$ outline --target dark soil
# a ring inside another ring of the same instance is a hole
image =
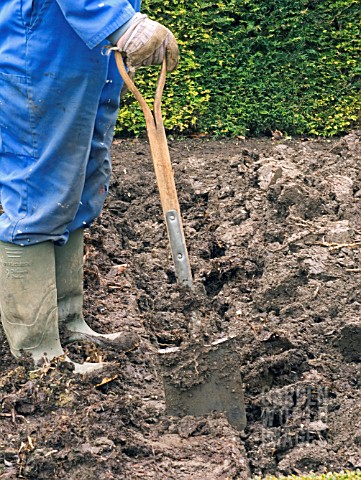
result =
[[[25,359],[20,364],[11,357],[5,339],[1,338],[0,367],[0,478],[89,480],[134,479],[236,479],[268,474],[297,474],[302,472],[361,468],[361,214],[360,131],[336,140],[310,140],[264,139],[228,141],[197,139],[169,142],[195,284],[194,292],[176,284],[148,144],[138,140],[116,140],[113,146],[114,173],[110,194],[102,215],[86,236],[85,303],[86,318],[91,326],[103,332],[120,330],[139,336],[136,348],[110,346],[103,349],[85,342],[66,346],[72,358],[104,359],[112,363],[104,372],[88,377],[75,375],[64,361],[35,370]],[[236,335],[236,348],[244,386],[248,425],[243,433],[230,426],[224,414],[216,412],[207,417],[167,417],[157,349],[175,346],[185,349],[195,331],[204,344],[229,335]]]

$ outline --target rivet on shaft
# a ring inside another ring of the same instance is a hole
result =
[[[181,260],[183,259],[183,256],[180,252],[178,255],[178,259]]]

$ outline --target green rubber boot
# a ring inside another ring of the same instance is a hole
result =
[[[66,328],[69,342],[84,339],[103,344],[102,341],[110,341],[119,340],[124,333],[101,334],[91,329],[84,319],[83,314],[83,266],[84,244],[84,234],[82,228],[70,234],[68,242],[63,246],[59,247],[55,246],[56,272],[56,281],[58,296],[58,307],[59,323],[63,323]]]
[[[46,357],[49,361],[55,357],[65,355],[59,337],[57,299],[54,246],[51,241],[24,247],[8,243],[0,242],[0,296],[1,320],[12,354],[16,357],[20,357],[22,351],[30,353],[36,364]],[[90,363],[78,364],[73,362],[76,372],[85,373],[102,368],[104,364]]]

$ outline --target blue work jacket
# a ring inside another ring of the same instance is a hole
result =
[[[60,245],[66,242],[70,231],[89,225],[99,214],[108,190],[111,171],[110,148],[119,105],[119,94],[122,84],[113,56],[102,55],[102,48],[108,44],[107,37],[128,22],[140,8],[140,0],[1,0],[0,19],[0,199],[4,212],[0,217],[0,241],[26,245],[51,240]]]

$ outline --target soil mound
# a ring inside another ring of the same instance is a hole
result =
[[[176,283],[147,141],[115,140],[112,151],[114,172],[108,200],[101,217],[86,235],[85,314],[92,327],[105,332],[121,330],[127,335],[124,342],[102,346],[82,342],[66,346],[73,359],[105,360],[111,363],[105,371],[87,378],[76,375],[65,361],[35,369],[24,359],[20,365],[11,357],[5,339],[1,337],[0,365],[0,478],[67,479],[234,479],[269,474],[297,474],[302,472],[361,468],[361,205],[361,132],[356,131],[338,140],[277,140],[265,139],[217,141],[202,139],[169,142],[195,284],[192,293]],[[223,414],[215,413],[207,417],[169,418],[165,413],[162,378],[158,363],[158,348],[178,347],[188,343],[191,330],[208,342],[227,335],[236,335],[246,401],[248,426],[242,434],[230,426]]]

